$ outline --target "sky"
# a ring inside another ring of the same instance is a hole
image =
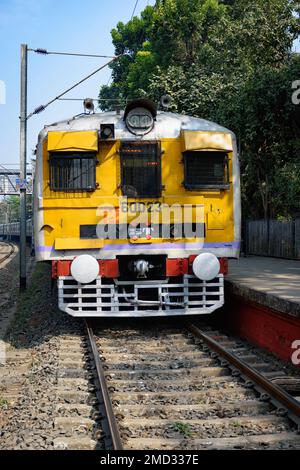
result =
[[[110,32],[120,21],[127,22],[131,17],[136,0],[15,0],[0,0],[0,164],[11,165],[19,163],[19,131],[20,43],[26,43],[31,48],[42,48],[52,51],[75,52],[106,55],[114,55]],[[38,106],[44,104],[61,92],[106,62],[108,59],[55,56],[44,56],[29,52],[28,63],[28,114]],[[47,124],[76,115],[83,111],[82,102],[59,101],[54,103],[41,114],[33,116],[28,122],[28,149],[27,158],[30,163],[39,131]],[[109,69],[106,68],[65,96],[72,98],[97,98],[100,85],[108,82],[110,75]],[[154,0],[139,0],[135,15],[139,14],[147,4],[154,5]],[[5,104],[1,104],[3,100],[3,81],[6,89]]]
[[[20,43],[27,43],[30,48],[42,48],[52,51],[60,51],[110,55],[114,54],[110,31],[120,21],[127,22],[131,17],[136,0],[0,0],[0,164],[13,165],[19,163],[19,109]],[[29,52],[28,75],[28,114],[39,105],[44,104],[96,68],[105,63],[106,59],[65,57],[61,56],[43,56]],[[47,124],[71,117],[83,111],[82,102],[59,101],[54,103],[42,113],[31,118],[28,122],[28,152],[27,156],[29,163],[36,144],[39,131]],[[109,69],[107,68],[65,96],[72,98],[97,98],[100,85],[108,82],[110,75]],[[153,5],[156,0],[139,0],[135,14],[139,14],[147,4]],[[6,90],[6,104],[1,104],[3,100],[3,82]],[[296,50],[300,50],[299,42]]]

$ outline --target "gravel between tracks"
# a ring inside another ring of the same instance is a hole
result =
[[[227,367],[221,365],[219,360],[210,354],[206,347],[202,348],[197,339],[188,332],[181,329],[164,328],[160,322],[159,328],[153,324],[147,328],[144,323],[139,327],[137,323],[134,329],[120,327],[95,329],[98,347],[107,368],[108,385],[119,422],[121,435],[126,449],[146,448],[155,449],[177,449],[190,448],[199,449],[210,447],[218,449],[222,447],[252,449],[271,448],[276,449],[300,447],[300,438],[289,420],[279,415],[273,405],[261,399],[259,394],[244,384],[244,381],[237,376],[232,376]],[[276,370],[272,362],[266,364],[249,353],[242,340],[236,345],[237,351],[266,373]],[[220,339],[231,345],[235,343],[219,333]],[[213,443],[207,446],[207,439],[213,439]],[[215,337],[217,332],[211,331]]]
[[[65,332],[78,334],[78,322],[59,311],[56,305],[56,296],[51,293],[50,267],[46,265],[37,265],[31,278],[28,290],[19,297],[15,318],[11,325],[6,338],[7,350],[7,362],[5,366],[0,368],[1,385],[0,392],[0,449],[52,449],[55,436],[53,429],[53,397],[49,391],[56,384],[58,363],[58,337]]]
[[[78,371],[85,372],[85,366],[75,346],[82,338],[82,322],[59,311],[57,307],[57,291],[51,292],[50,266],[38,264],[35,268],[28,290],[18,299],[15,319],[11,326],[6,338],[8,349],[7,364],[0,369],[0,449],[47,449],[62,448],[69,445],[77,448],[79,440],[74,439],[73,423],[75,427],[80,416],[89,411],[91,404],[87,402],[88,394],[87,380],[79,376],[73,366],[78,362]],[[196,403],[190,398],[176,397],[176,387],[167,380],[159,387],[154,376],[151,381],[146,378],[138,378],[138,385],[131,382],[125,383],[122,391],[130,391],[133,395],[128,395],[126,404],[129,406],[137,404],[137,393],[146,409],[151,405],[151,399],[146,397],[147,391],[162,393],[175,393],[169,400],[170,405],[187,405]],[[185,384],[183,380],[177,389],[197,392],[198,400],[197,405],[216,405],[221,395],[235,387],[232,380],[221,382],[220,387],[213,387],[209,378],[201,378],[200,383],[190,380]],[[6,275],[0,277],[0,293],[7,294],[11,292],[4,309],[6,314],[8,306],[15,307],[17,295],[17,256],[11,262]],[[159,344],[164,350],[164,361],[169,360],[172,370],[176,370],[188,361],[185,354],[178,349],[174,360],[174,345],[166,345],[163,340]],[[121,322],[121,332],[126,328],[129,341],[140,338],[140,334],[135,329],[140,326],[151,326],[151,321],[137,320]],[[92,442],[88,429],[92,424],[85,417],[86,423],[76,435],[87,448]],[[127,355],[132,353],[128,344],[117,351],[124,374],[130,367]],[[114,322],[107,321],[108,342],[116,340],[120,333]],[[225,431],[220,428],[219,434],[240,435],[242,427],[238,423],[234,423],[230,429]],[[205,411],[206,416],[230,416],[231,411],[219,408],[215,410]],[[248,391],[236,390],[231,399],[236,400],[247,398]],[[156,366],[152,363],[158,355],[149,351],[148,364],[146,368],[150,370]],[[210,438],[212,434],[209,428],[202,431],[192,427],[191,431]],[[59,388],[67,394],[66,399],[54,400],[55,392]],[[132,370],[136,370],[146,365],[140,355],[136,355],[140,362],[133,365]],[[71,415],[74,420],[68,433],[64,427],[66,419]],[[166,429],[168,435],[180,436],[180,432],[172,427]],[[283,371],[284,364],[274,358],[274,367]],[[161,436],[159,426],[155,425],[151,435]],[[156,404],[165,404],[165,398],[157,396]],[[200,397],[202,391],[210,390],[209,396]],[[186,410],[186,417],[194,416],[192,410]],[[189,445],[185,438],[180,448]],[[172,421],[179,419],[179,414],[175,413]],[[132,417],[141,411],[132,410]],[[74,342],[74,351],[68,346]],[[116,392],[113,398],[121,399]],[[145,340],[147,340],[147,328],[145,328]],[[153,339],[153,330],[148,337]],[[145,413],[151,413],[148,408]]]

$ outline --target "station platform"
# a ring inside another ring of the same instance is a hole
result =
[[[238,260],[229,260],[229,273],[226,279],[231,291],[236,294],[282,313],[292,316],[300,318],[300,260],[298,261],[264,257],[251,256],[247,257],[242,257]]]
[[[288,260],[266,257],[250,256],[229,261],[229,273],[225,278],[225,300],[224,319],[227,326],[237,334],[266,349],[281,359],[300,368],[300,352],[298,365],[293,362],[295,345],[299,348],[300,340],[300,261]]]

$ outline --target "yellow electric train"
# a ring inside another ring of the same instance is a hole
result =
[[[59,308],[71,315],[83,317],[128,317],[203,314],[209,314],[224,304],[224,276],[227,272],[227,259],[239,257],[240,241],[240,177],[235,135],[229,130],[207,120],[162,111],[150,100],[140,99],[129,102],[124,111],[84,114],[45,127],[39,135],[34,183],[34,238],[37,261],[52,262],[52,278],[57,279]]]

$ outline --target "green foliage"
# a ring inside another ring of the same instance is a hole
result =
[[[243,189],[243,205],[245,213],[251,217],[276,217],[280,215],[287,216],[291,215],[296,216],[300,215],[299,155],[300,145],[299,127],[300,123],[300,108],[291,102],[291,83],[300,76],[300,61],[297,57],[279,69],[263,68],[241,85],[237,94],[232,96],[230,100],[230,115],[227,108],[221,102],[219,114],[223,123],[235,131],[240,142]]]
[[[1,397],[0,398],[0,410],[1,408],[3,409],[7,409],[7,408],[9,404],[8,400]]]
[[[139,79],[139,72],[142,68],[143,62],[147,67],[149,63],[149,58],[148,54],[143,55],[143,52],[151,53],[149,46],[149,35],[152,30],[154,8],[149,6],[141,13],[141,18],[135,17],[126,24],[119,22],[116,27],[111,33],[116,55],[122,55],[118,60],[111,65],[113,82],[110,87],[106,86],[101,88],[99,98],[102,100],[114,98],[118,98],[121,103],[129,97],[135,97],[138,85],[131,81],[136,77]],[[100,102],[101,109],[105,110],[113,108],[111,102]],[[142,73],[144,77],[147,77],[146,73]],[[152,69],[147,68],[150,74]]]
[[[187,423],[178,422],[174,422],[173,425],[174,429],[180,433],[185,437],[187,438],[191,438],[193,437],[193,433],[191,429],[191,426]]]
[[[119,23],[112,33],[116,54],[127,54],[113,64],[113,84],[109,87],[103,87],[100,91],[100,98],[118,98],[123,101],[140,96],[147,96],[156,101],[164,94],[170,94],[173,100],[171,110],[215,121],[233,130],[237,135],[241,159],[243,187],[242,195],[244,215],[251,217],[287,217],[300,214],[299,138],[300,108],[291,102],[292,82],[300,78],[300,61],[297,55],[292,54],[292,43],[299,33],[299,2],[294,0],[157,0],[154,7],[147,7],[142,13],[140,18],[135,17],[126,24]],[[101,108],[106,109],[112,106],[106,102]]]
[[[11,345],[18,347],[19,343],[19,335],[24,335],[25,330],[28,334],[26,337],[26,341],[30,341],[30,337],[36,325],[40,323],[42,319],[50,315],[55,315],[57,308],[57,303],[51,296],[51,289],[49,289],[50,277],[51,264],[36,263],[33,271],[31,275],[31,281],[26,291],[22,292],[20,296],[16,295],[18,298],[16,310],[14,318],[7,331],[6,336]],[[45,297],[47,297],[48,304],[48,308],[45,310]]]
[[[20,200],[19,196],[7,196],[0,200],[0,223],[5,223],[8,221],[15,221],[19,220],[20,206]],[[31,217],[32,211],[32,196],[27,194],[27,200],[26,204],[27,208],[27,218]]]

